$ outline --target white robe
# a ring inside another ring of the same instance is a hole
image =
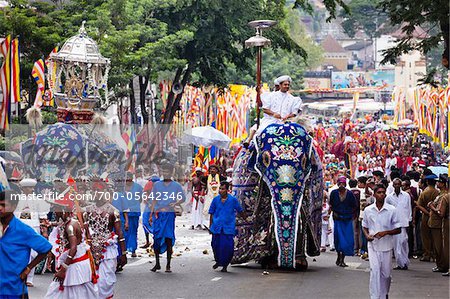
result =
[[[205,196],[205,202],[203,206],[203,213],[206,218],[208,218],[209,213],[209,209],[214,198],[215,197],[219,194],[220,180],[220,176],[216,174],[215,178],[212,178],[210,174],[208,177],[207,186],[207,192]],[[204,221],[207,226],[209,227],[209,219],[205,219]]]
[[[302,101],[300,97],[295,97],[288,93],[284,93],[280,91],[270,93],[266,96],[262,97],[262,108],[271,110],[272,112],[280,114],[282,118],[283,118],[293,113],[297,115],[301,109]],[[265,114],[261,120],[260,126],[257,132],[257,134],[261,133],[265,128],[271,124],[279,124],[283,123],[282,120],[273,117]]]
[[[392,261],[392,251],[375,251],[371,243],[369,242],[368,246],[370,270],[370,274],[369,291],[371,299],[385,299],[389,292],[391,283]]]
[[[71,299],[75,298],[92,299],[98,299],[98,288],[92,281],[92,272],[89,258],[85,260],[70,264],[66,272],[66,276],[63,283],[63,289],[60,289],[60,283],[55,281],[54,281],[49,285],[45,299]],[[89,247],[86,243],[82,243],[77,246],[77,252],[74,257],[74,260],[85,255]],[[60,268],[61,261],[65,261],[69,251],[65,251],[57,262],[57,268]]]
[[[192,208],[191,212],[192,218],[192,224],[194,227],[195,229],[198,225],[202,226],[204,223],[204,214],[203,216],[204,203],[203,203],[199,200],[197,201],[194,197],[192,204]]]
[[[99,295],[98,298],[101,299],[112,298],[114,294],[114,288],[117,280],[115,272],[117,265],[118,248],[117,241],[117,235],[115,235],[107,241],[109,245],[105,247],[106,251],[103,255],[104,257],[101,262],[99,266],[98,275],[98,291]]]

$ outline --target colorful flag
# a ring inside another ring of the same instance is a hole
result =
[[[45,71],[44,62],[41,58],[39,60],[35,62],[32,71],[32,76],[38,86],[36,97],[34,103],[34,107],[39,108],[42,106],[43,102],[42,96],[43,96],[45,88]]]
[[[1,105],[0,124],[0,129],[8,129],[9,125],[8,119],[9,109],[9,103],[10,95],[9,97],[10,89],[10,65],[9,61],[10,51],[11,37],[8,35],[1,44],[0,51],[3,57],[3,61],[2,66],[0,70],[0,76],[1,86],[3,94],[3,100]]]
[[[50,56],[57,53],[59,49],[58,47],[55,47],[49,55],[45,61],[45,64],[47,68],[47,82],[49,90],[50,103],[49,106],[54,106],[54,102],[53,95],[56,90],[56,77],[57,65],[51,59],[50,61]]]
[[[134,125],[130,124],[127,129],[122,135],[122,137],[126,144],[127,150],[127,159],[129,160],[128,171],[134,172],[135,166],[134,168],[137,154],[137,150],[136,145],[137,145],[136,140],[136,132],[134,128]]]
[[[10,50],[11,51],[10,58],[11,68],[10,66],[11,72],[10,74],[11,78],[10,85],[11,89],[10,93],[11,103],[16,103],[20,101],[20,70],[19,59],[20,55],[19,46],[19,42],[18,38],[16,38],[12,40]]]

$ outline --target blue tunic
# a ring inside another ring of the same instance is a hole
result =
[[[148,203],[145,206],[144,211],[142,217],[142,222],[145,234],[146,233],[152,233],[152,229],[148,221],[151,213],[150,212],[150,208],[149,206],[151,202],[149,200]],[[160,181],[160,178],[155,176],[151,178],[151,182],[156,183],[154,182]],[[151,195],[147,192],[152,190],[146,190],[143,192],[147,193],[145,195],[147,198],[148,201],[148,196]]]
[[[210,231],[214,234],[218,234],[222,233],[229,235],[235,235],[235,228],[236,212],[242,212],[243,210],[237,199],[229,193],[227,199],[223,204],[219,195],[215,197],[212,202],[208,213],[213,215],[213,222],[211,226]]]
[[[154,239],[154,249],[161,254],[165,252],[167,249],[166,239],[171,239],[172,245],[173,246],[175,242],[175,213],[173,207],[169,204],[173,204],[179,201],[185,201],[185,195],[181,185],[179,183],[172,181],[168,183],[161,181],[154,183],[151,195],[151,199],[155,202],[154,212],[152,216],[153,224],[151,227]]]
[[[213,234],[211,244],[214,254],[214,258],[218,266],[225,267],[231,262],[234,252],[234,241],[233,237],[235,234],[235,228],[236,212],[242,212],[243,210],[238,201],[234,196],[228,194],[227,199],[223,204],[220,194],[213,199],[210,207],[209,212],[213,217],[213,221],[210,230]]]
[[[13,217],[4,235],[0,240],[0,298],[19,298],[21,297],[23,290],[26,295],[28,292],[27,288],[21,280],[19,276],[21,272],[25,269],[29,262],[31,249],[35,250],[38,254],[45,253],[51,250],[52,246],[47,240],[37,233],[30,227],[19,220],[15,217]]]
[[[114,206],[119,209],[121,217],[122,224],[122,228],[124,235],[127,251],[134,252],[137,248],[138,229],[139,225],[140,209],[140,204],[142,195],[143,187],[136,183],[134,183],[129,191],[123,191],[119,193],[118,199],[114,202]],[[128,220],[129,228],[127,232],[124,228],[125,220],[123,213],[128,212]]]
[[[340,199],[338,190],[333,190],[330,195],[330,205],[333,212],[334,226],[334,237],[335,247],[337,252],[342,252],[346,256],[352,256],[354,253],[354,238],[353,225],[352,218],[353,218],[355,209],[358,208],[356,199],[351,191],[347,190],[346,197],[342,202]]]

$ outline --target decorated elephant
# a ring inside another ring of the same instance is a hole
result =
[[[246,218],[238,218],[236,223],[237,233],[235,240],[235,250],[232,263],[237,264],[254,260],[267,267],[276,263],[278,267],[290,269],[307,269],[306,255],[315,256],[320,255],[321,214],[323,195],[323,183],[322,166],[318,155],[314,147],[312,138],[301,125],[294,123],[285,124],[272,124],[265,129],[247,149],[242,149],[235,160],[233,178],[233,193],[239,200],[246,213]]]
[[[124,175],[125,165],[124,161],[125,153],[121,144],[109,137],[106,133],[108,128],[101,125],[75,125],[59,123],[48,126],[42,130],[36,133],[35,137],[24,142],[21,147],[21,154],[28,173],[39,181],[44,182],[51,182],[57,180],[66,181],[70,176],[74,178],[83,175],[100,176],[107,171],[110,179],[118,179]]]

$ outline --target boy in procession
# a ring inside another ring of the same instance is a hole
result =
[[[217,269],[220,265],[222,268],[221,272],[227,272],[227,268],[233,256],[234,250],[234,238],[235,232],[236,212],[243,213],[243,209],[236,198],[228,193],[229,186],[229,182],[222,182],[219,189],[219,195],[214,198],[209,209],[211,227],[210,230],[213,235],[211,245],[212,246],[216,263],[213,265],[213,269]]]
[[[29,274],[33,271],[35,266],[43,260],[52,247],[49,242],[32,228],[22,222],[13,215],[19,201],[10,199],[10,194],[6,195],[3,190],[0,194],[0,289],[0,299],[11,299],[28,298],[28,291],[25,282]],[[30,256],[31,250],[37,251],[37,256],[30,261]]]
[[[369,291],[371,299],[375,299],[388,298],[391,281],[392,263],[392,251],[394,247],[394,235],[401,233],[401,227],[395,207],[385,202],[386,194],[386,187],[380,184],[375,186],[374,190],[374,195],[376,202],[365,209],[364,215],[362,223],[363,228],[363,232],[367,239],[368,244],[370,271]]]

